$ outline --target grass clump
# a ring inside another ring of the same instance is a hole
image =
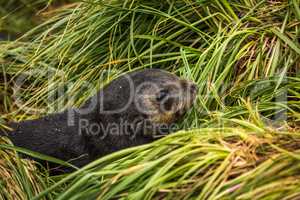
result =
[[[296,131],[289,132],[270,130],[259,133],[248,129],[223,127],[225,128],[207,128],[178,132],[151,144],[118,152],[98,160],[60,181],[45,191],[40,196],[50,193],[54,189],[67,182],[68,186],[64,191],[58,194],[59,199],[160,199],[279,199],[292,199],[300,195],[299,184],[299,170],[300,166],[299,153],[300,132]]]
[[[4,147],[11,144],[8,140],[4,138],[0,138],[0,149],[1,147],[0,156],[0,192],[0,199],[11,199],[18,200],[31,199],[47,188],[47,181],[46,177],[47,173],[43,175],[37,168],[37,167],[33,161],[22,159],[19,157],[16,151],[7,149]]]
[[[26,82],[19,91],[18,95],[22,103],[20,111],[29,110],[41,110],[33,114],[41,114],[65,109],[67,107],[80,104],[95,92],[94,88],[99,88],[108,81],[120,74],[134,69],[152,67],[166,69],[183,77],[194,80],[199,86],[199,94],[198,109],[190,122],[211,120],[211,115],[216,111],[227,113],[233,110],[246,108],[240,98],[248,100],[264,114],[269,117],[284,110],[289,110],[289,117],[295,117],[295,108],[299,108],[299,89],[295,87],[295,82],[299,82],[298,73],[300,48],[298,44],[299,32],[299,25],[296,5],[286,2],[255,1],[243,2],[235,1],[231,3],[224,1],[168,1],[164,2],[150,1],[113,1],[109,3],[98,1],[91,1],[74,5],[61,10],[52,18],[40,26],[28,33],[28,37],[46,29],[32,41],[15,46],[15,42],[5,47],[4,55],[13,58],[14,62],[10,65],[3,65],[3,71],[9,76],[18,76],[22,72],[31,72],[30,76],[26,75]],[[26,117],[23,112],[17,112],[20,119]],[[6,116],[14,118],[15,114]]]

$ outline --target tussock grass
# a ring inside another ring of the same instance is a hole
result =
[[[63,110],[67,107],[78,106],[105,84],[123,73],[138,69],[155,67],[170,71],[182,77],[195,81],[200,88],[195,108],[181,122],[182,129],[187,129],[159,140],[151,144],[121,151],[98,160],[72,174],[56,178],[57,182],[36,197],[68,199],[160,199],[164,198],[195,199],[292,199],[299,198],[299,130],[300,90],[299,86],[300,48],[299,42],[300,18],[299,0],[281,1],[247,0],[222,1],[170,0],[166,1],[146,0],[107,1],[93,0],[65,6],[50,13],[53,17],[30,31],[17,41],[1,43],[0,54],[1,72],[0,87],[2,92],[0,109],[2,120],[20,120],[34,118],[47,113]],[[25,78],[20,87],[15,86],[25,74]],[[18,105],[14,93],[17,87]]]
[[[19,157],[16,151],[3,148],[3,145],[12,145],[8,140],[4,138],[0,138],[0,149],[1,147],[0,156],[0,199],[13,199],[18,200],[31,199],[42,191],[47,188],[47,180],[43,174],[37,169],[37,167],[33,161],[22,159]]]
[[[289,132],[270,130],[258,133],[254,130],[237,128],[207,128],[178,132],[151,144],[122,151],[100,159],[88,165],[82,169],[61,180],[41,194],[39,198],[68,181],[68,188],[57,196],[60,199],[161,199],[289,199],[293,199],[300,195],[299,182],[300,176],[299,172],[300,164],[299,156],[300,140],[300,132]]]
[[[37,36],[35,40],[15,46],[15,42],[7,46],[4,53],[16,61],[11,65],[3,65],[3,71],[9,76],[18,76],[21,72],[33,70],[33,75],[27,78],[28,82],[20,92],[19,96],[24,102],[20,110],[28,109],[43,110],[39,113],[51,112],[64,109],[69,106],[81,104],[85,99],[95,93],[92,87],[82,88],[87,84],[99,88],[108,81],[120,74],[137,68],[154,67],[163,68],[195,81],[199,84],[199,94],[200,98],[196,120],[206,118],[212,112],[234,107],[240,108],[241,104],[237,98],[249,98],[252,104],[258,104],[258,110],[271,110],[266,114],[271,115],[280,110],[290,106],[287,96],[292,95],[293,103],[293,108],[298,107],[299,89],[294,87],[293,82],[299,82],[297,76],[300,48],[298,44],[299,32],[299,24],[296,5],[286,2],[252,1],[228,3],[227,1],[168,1],[164,2],[150,1],[116,1],[106,4],[100,1],[94,1],[75,5],[62,9],[50,20],[28,33],[28,37],[37,32],[45,31]],[[288,95],[283,94],[287,86],[290,90]],[[278,104],[272,105],[275,99]],[[283,100],[277,100],[284,95]],[[21,119],[27,116],[20,116]],[[238,95],[233,96],[233,92]]]

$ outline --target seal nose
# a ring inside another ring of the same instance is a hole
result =
[[[198,88],[197,84],[196,84],[193,82],[191,82],[190,87],[191,92],[196,93],[198,92]]]
[[[197,93],[198,89],[197,83],[196,85],[193,81],[185,80],[184,80],[182,81],[183,87],[187,88],[188,91],[192,93]]]

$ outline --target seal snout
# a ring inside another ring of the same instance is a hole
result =
[[[196,83],[190,80],[181,80],[181,83],[184,93],[182,97],[183,99],[182,103],[183,102],[182,110],[179,112],[185,112],[192,107],[194,103],[197,96],[198,91],[198,87]]]
[[[198,91],[198,87],[196,83],[192,82],[190,84],[190,91],[193,93],[197,93]]]
[[[197,84],[192,81],[188,80],[181,80],[181,83],[182,85],[185,90],[186,91],[191,94],[192,94],[193,97],[196,96],[197,92],[198,92],[198,88]]]

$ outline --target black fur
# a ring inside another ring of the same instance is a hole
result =
[[[149,69],[130,73],[126,77],[122,76],[113,81],[102,89],[97,95],[87,101],[79,110],[90,108],[89,112],[83,113],[74,108],[61,113],[52,114],[36,120],[30,120],[9,124],[13,131],[0,134],[8,136],[16,146],[24,147],[31,150],[67,161],[74,160],[70,162],[79,167],[80,167],[102,156],[125,148],[148,143],[154,140],[148,133],[155,130],[146,131],[138,128],[149,117],[145,113],[141,113],[131,101],[127,109],[114,113],[106,113],[109,111],[120,109],[124,107],[130,97],[131,91],[130,84],[128,80],[131,79],[134,86],[140,85],[145,82],[152,82],[157,84],[161,87],[167,83],[181,81],[178,77],[164,71],[155,69]],[[87,128],[78,128],[83,121],[98,125],[108,132],[99,132],[96,134]],[[117,131],[109,128],[111,124],[120,124],[126,121],[128,126],[120,127]],[[135,134],[133,130],[138,130]]]

